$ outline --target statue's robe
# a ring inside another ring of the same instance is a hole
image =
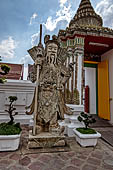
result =
[[[40,74],[39,83],[39,89],[38,100],[37,117],[37,124],[45,124],[50,123],[48,124],[53,125],[57,124],[58,120],[59,119],[63,120],[64,118],[64,113],[61,104],[61,98],[60,100],[61,95],[60,95],[62,88],[62,82],[64,78],[64,74],[62,73],[61,75],[61,67],[57,65],[55,65],[51,66],[50,64],[46,63],[44,63]]]
[[[71,73],[70,69],[60,63],[59,64],[51,65],[45,61],[44,61],[40,71],[38,85],[38,96],[37,100],[38,102],[37,107],[36,124],[40,126],[43,126],[47,124],[50,126],[54,126],[58,124],[58,120],[63,120],[64,118],[64,114],[72,114],[72,113],[69,108],[65,105],[64,100],[63,91],[63,87],[71,75]],[[34,97],[31,105],[31,109],[29,113],[28,111],[27,114],[31,114],[34,112],[35,98],[35,90],[34,95]]]

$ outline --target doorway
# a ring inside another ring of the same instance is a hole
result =
[[[97,68],[97,64],[85,63],[84,62],[85,76],[85,86],[87,86],[88,84],[89,88],[89,110],[90,114],[98,114],[98,85],[97,87],[98,81]]]

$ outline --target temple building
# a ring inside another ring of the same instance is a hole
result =
[[[67,51],[71,54],[71,57],[67,57],[65,64],[68,65],[73,62],[75,62],[74,69],[71,79],[66,83],[68,84],[64,87],[65,95],[65,99],[67,103],[75,104],[79,105],[83,105],[83,102],[85,86],[89,86],[89,112],[92,114],[96,114],[100,117],[109,120],[113,123],[113,75],[112,77],[113,69],[113,30],[109,28],[103,26],[103,21],[101,17],[95,12],[91,4],[90,0],[81,0],[78,10],[73,18],[70,22],[68,27],[64,30],[59,30],[58,37],[61,44],[62,50]]]
[[[24,65],[23,64],[19,64],[5,63],[1,62],[3,63],[0,63],[1,66],[3,64],[4,66],[4,64],[9,66],[10,68],[10,70],[8,74],[6,75],[5,76],[6,79],[19,80],[23,80],[24,69]],[[0,77],[2,77],[1,74]]]

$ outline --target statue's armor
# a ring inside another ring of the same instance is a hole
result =
[[[51,67],[49,64],[45,63],[41,71],[39,81],[39,92],[38,109],[37,120],[39,124],[42,123],[40,124],[46,123],[50,123],[51,125],[57,123],[58,115],[60,118],[59,112],[60,114],[60,109],[58,105],[58,89],[59,71],[57,66]]]

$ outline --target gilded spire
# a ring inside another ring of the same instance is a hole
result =
[[[90,25],[97,26],[102,26],[103,22],[101,17],[95,13],[97,12],[94,11],[94,9],[91,4],[90,0],[81,0],[81,2],[77,11],[77,12],[74,17],[71,21],[69,25],[70,29],[71,27],[75,27],[75,25],[88,25],[92,26]]]

